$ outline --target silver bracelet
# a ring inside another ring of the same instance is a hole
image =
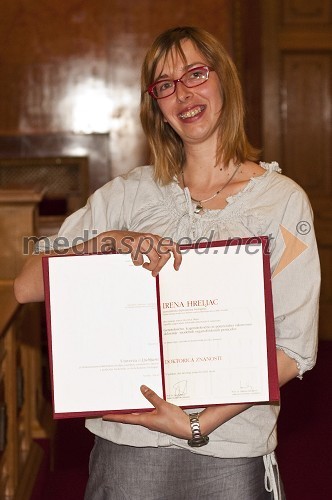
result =
[[[188,445],[192,447],[200,447],[206,445],[209,441],[209,437],[207,436],[202,436],[200,428],[199,419],[199,413],[193,413],[188,415],[189,416],[190,424],[192,432],[192,439],[188,439]]]

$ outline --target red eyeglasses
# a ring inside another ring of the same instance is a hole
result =
[[[167,79],[159,80],[153,83],[148,87],[147,92],[155,99],[162,99],[168,97],[174,93],[176,89],[176,85],[180,82],[188,88],[192,88],[203,84],[209,79],[209,75],[210,71],[214,71],[213,69],[207,66],[198,66],[191,69],[184,73],[181,78],[173,80],[171,79]]]

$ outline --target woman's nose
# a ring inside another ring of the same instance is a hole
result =
[[[181,81],[177,81],[176,83],[176,87],[175,91],[177,99],[179,102],[183,102],[187,100],[192,94],[192,93],[191,89],[185,86]]]

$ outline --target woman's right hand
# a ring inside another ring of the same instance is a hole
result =
[[[151,233],[141,233],[126,231],[110,231],[99,234],[95,239],[98,251],[102,253],[106,253],[113,250],[119,253],[130,253],[134,265],[141,266],[150,271],[154,277],[157,275],[169,259],[173,256],[174,260],[174,269],[178,270],[180,266],[182,258],[178,245],[168,238],[155,235]]]
[[[43,254],[33,255],[28,258],[22,270],[15,280],[14,287],[16,299],[21,303],[44,301],[43,271],[42,273],[42,256],[47,255],[53,256],[60,255],[79,255],[98,252],[105,253],[113,251],[131,254],[134,265],[142,266],[156,276],[169,259],[173,256],[174,260],[174,268],[178,270],[182,259],[178,245],[168,239],[148,233],[140,233],[125,231],[109,231],[99,234],[94,238],[78,245],[72,248],[63,248]]]

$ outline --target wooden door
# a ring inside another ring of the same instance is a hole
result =
[[[332,178],[331,174],[332,146],[331,136],[332,98],[332,0],[261,0],[263,26],[263,139],[265,160],[278,160],[284,173],[299,183],[307,192],[313,206],[315,215],[315,226],[319,248],[322,268],[322,281],[320,327],[320,339],[332,339],[332,328],[330,318],[332,307]]]

